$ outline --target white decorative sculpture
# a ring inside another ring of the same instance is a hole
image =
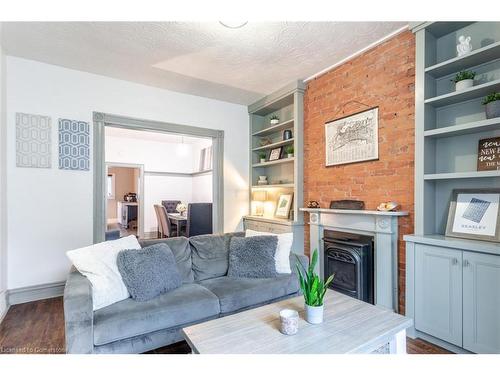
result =
[[[456,47],[457,49],[457,56],[459,57],[467,54],[471,52],[472,51],[471,38],[470,36],[466,37],[462,35],[458,37],[459,42]]]

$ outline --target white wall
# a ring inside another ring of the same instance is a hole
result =
[[[6,292],[7,286],[7,215],[6,182],[6,121],[5,110],[6,106],[5,101],[6,97],[5,92],[5,58],[1,44],[1,34],[2,26],[0,23],[0,321],[7,310]]]
[[[192,184],[192,202],[197,202],[201,203],[206,202],[212,202],[212,173],[205,174],[199,175],[193,177]]]
[[[237,230],[241,225],[241,216],[247,213],[248,165],[248,137],[241,134],[248,134],[248,116],[246,107],[229,103],[174,92],[8,56],[6,60],[7,104],[7,165],[8,223],[8,289],[17,288],[64,280],[70,265],[65,256],[67,250],[92,244],[92,207],[93,189],[92,172],[66,171],[57,169],[57,118],[62,117],[92,122],[92,112],[97,111],[160,121],[224,130],[225,134],[224,151],[224,231]],[[17,111],[51,116],[53,123],[53,169],[15,168],[15,115]]]

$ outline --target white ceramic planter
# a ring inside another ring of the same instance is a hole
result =
[[[456,91],[460,91],[468,88],[473,87],[473,79],[467,79],[463,80],[456,82]]]
[[[260,161],[260,163],[265,163],[266,161],[266,159],[265,158],[261,158]]]
[[[306,304],[305,305],[305,317],[306,321],[312,324],[319,324],[323,322],[324,308],[324,306],[310,306]]]
[[[272,119],[274,120],[270,120],[270,122],[273,126],[274,125],[279,123],[279,119]]]
[[[288,159],[289,158],[291,158],[295,155],[293,154],[287,154]]]
[[[486,118],[489,119],[493,118],[500,117],[500,100],[497,100],[486,104],[485,108],[486,114]]]

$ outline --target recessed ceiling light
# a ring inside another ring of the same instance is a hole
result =
[[[220,24],[225,27],[233,29],[236,29],[240,28],[244,26],[249,22],[247,21],[219,21]]]

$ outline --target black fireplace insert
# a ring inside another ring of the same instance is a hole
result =
[[[374,304],[374,244],[373,237],[344,232],[325,230],[323,239],[324,243],[324,278],[328,278],[331,274],[335,274],[334,281],[330,284],[330,288],[347,295],[364,301],[370,303]]]

